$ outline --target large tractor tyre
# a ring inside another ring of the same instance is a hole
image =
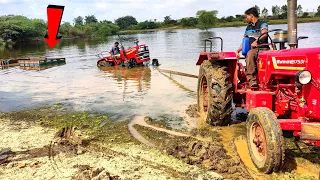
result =
[[[232,96],[233,98],[232,90],[232,85],[229,79],[230,75],[228,72],[227,62],[223,61],[210,61],[206,60],[201,64],[200,68],[198,80],[198,92],[197,96],[198,102],[198,110],[203,116],[205,121],[209,124],[215,126],[222,126],[227,125],[231,122],[232,104]]]
[[[105,61],[106,60],[102,60],[98,62],[98,66],[102,67],[106,67],[113,66],[113,63]]]
[[[124,62],[124,66],[128,69],[129,69],[133,68],[137,66],[137,63],[135,59],[130,59]]]
[[[255,166],[260,172],[268,174],[270,173],[279,171],[282,167],[284,162],[285,154],[284,139],[282,135],[282,131],[275,115],[270,109],[266,108],[259,107],[257,108],[251,109],[247,119],[247,142],[250,156]]]
[[[132,68],[132,64],[131,64],[130,60],[127,60],[123,62],[123,66],[127,68],[127,69],[131,69]]]

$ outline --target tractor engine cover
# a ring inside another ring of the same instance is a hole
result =
[[[271,110],[273,110],[273,94],[272,92],[258,91],[250,91],[246,93],[246,108],[249,110],[253,108],[260,107],[266,107],[270,109]]]

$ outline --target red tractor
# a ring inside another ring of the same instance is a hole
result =
[[[320,147],[320,47],[308,48],[298,48],[298,40],[306,37],[297,38],[297,27],[295,10],[297,2],[289,0],[288,9],[288,32],[276,30],[274,40],[269,36],[270,32],[266,33],[271,41],[269,45],[272,50],[266,51],[260,51],[257,58],[258,84],[257,88],[251,89],[247,81],[244,66],[237,58],[235,52],[224,52],[222,47],[223,41],[221,38],[217,37],[210,38],[205,40],[205,44],[210,43],[210,51],[207,53],[205,45],[205,52],[201,52],[197,63],[200,67],[198,79],[198,110],[204,117],[207,123],[216,126],[228,125],[231,120],[231,114],[233,110],[233,104],[237,107],[246,107],[249,111],[246,123],[247,131],[247,142],[251,158],[256,167],[260,172],[269,173],[280,170],[284,162],[285,155],[285,151],[283,135],[283,130],[293,133],[292,135],[303,141]],[[212,52],[212,44],[215,39],[221,39],[221,52]],[[289,45],[291,49],[286,49],[285,42]],[[277,44],[280,48],[277,51]]]
[[[120,57],[113,57],[109,54],[108,56],[104,56],[103,53],[107,52],[106,51],[102,52],[97,55],[100,58],[97,62],[97,66],[117,66],[121,65],[122,66],[126,66],[127,68],[131,68],[137,66],[142,66],[144,62],[145,63],[150,61],[150,58],[148,46],[144,44],[137,44],[140,42],[137,40],[135,41],[135,45],[134,47],[130,47],[126,49],[121,44],[120,53]],[[154,63],[154,59],[152,63]]]

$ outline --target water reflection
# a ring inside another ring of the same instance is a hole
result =
[[[65,65],[67,63],[59,63],[50,65],[45,65],[41,66],[43,65],[37,66],[31,66],[23,67],[25,66],[20,66],[20,69],[25,70],[31,70],[40,71],[48,69],[59,66]]]
[[[115,67],[100,67],[99,69],[108,75],[107,76],[107,77],[111,77],[118,82],[122,82],[124,83],[124,87],[127,88],[126,85],[128,80],[135,82],[138,92],[146,91],[146,90],[150,89],[151,85],[151,71],[149,67],[138,67],[131,69],[127,69],[123,67],[113,66]]]
[[[216,33],[213,31],[202,31],[200,32],[199,33],[199,45],[200,43],[203,50],[204,50],[205,45],[205,41],[204,40],[211,37],[216,37]],[[213,40],[212,43],[212,51],[220,51],[220,42],[217,41],[219,40]],[[206,48],[207,46],[206,51],[210,51],[210,43],[208,42],[207,41]]]
[[[199,34],[199,38],[200,42],[210,37],[212,37],[216,36],[216,33],[214,31],[210,30],[208,31],[200,31]]]

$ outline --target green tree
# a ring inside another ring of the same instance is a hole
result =
[[[228,16],[226,19],[227,22],[232,22],[234,19],[234,17],[232,16]]]
[[[276,5],[277,6],[272,6],[272,15],[273,17],[278,18],[281,12],[281,8],[280,7]]]
[[[235,21],[244,21],[245,19],[245,15],[239,15],[239,14],[235,16]]]
[[[97,17],[96,19],[95,15],[87,15],[89,16],[85,16],[85,24],[96,23],[98,22]]]
[[[64,36],[69,36],[69,28],[70,30],[72,26],[71,25],[69,22],[65,22],[61,24],[59,31],[60,34]]]
[[[301,17],[304,18],[308,18],[309,14],[308,12],[304,12]]]
[[[218,22],[223,23],[223,22],[227,22],[226,17],[221,17],[219,20],[218,18]]]
[[[114,24],[112,22],[107,20],[104,20],[99,22],[101,23]]]
[[[137,28],[140,29],[154,29],[158,27],[156,23],[155,22],[150,20],[151,21],[146,21],[138,23]]]
[[[115,20],[116,26],[117,24],[120,28],[121,29],[126,29],[131,26],[136,25],[138,24],[137,20],[132,16],[123,16],[125,17],[121,17]]]
[[[164,23],[167,24],[171,21],[171,15],[167,16],[165,16],[164,19]]]
[[[258,12],[259,16],[260,14],[260,10],[259,6],[255,5],[254,8],[256,8]]]
[[[0,38],[2,42],[2,44],[14,44],[15,42],[30,39],[37,37],[42,37],[46,34],[47,30],[47,25],[45,21],[41,19],[29,19],[23,16],[20,16],[9,15],[5,16],[0,16]]]
[[[3,47],[4,43],[6,47],[12,45],[16,42],[36,38],[43,38],[47,31],[47,24],[44,20],[38,19],[31,19],[21,16],[7,15],[9,16],[0,16],[0,47]],[[117,33],[120,28],[111,22],[107,21],[96,22],[92,21],[83,25],[83,18],[79,16],[80,17],[74,18],[75,26],[73,26],[68,22],[63,22],[59,29],[59,35],[66,37],[75,37],[73,38],[82,37],[100,37],[104,36],[113,35]]]
[[[303,13],[302,9],[303,11],[303,9],[301,5],[299,4],[297,7],[297,14],[299,18]]]
[[[98,25],[98,29],[95,35],[95,36],[99,37],[103,36],[101,37],[106,37],[110,35],[114,35],[118,32],[120,28],[114,24],[112,23],[99,23]]]
[[[177,24],[177,20],[172,19],[170,15],[169,16],[165,16],[164,19],[164,24],[167,25],[173,25]]]
[[[79,16],[78,17],[74,19],[74,22],[75,26],[83,26],[83,19],[84,21],[83,17]]]
[[[317,14],[316,12],[315,16],[320,17],[320,4],[317,9]]]
[[[262,16],[266,19],[268,15],[268,8],[267,10],[264,6],[264,9],[262,11]]]
[[[191,17],[187,17],[189,18],[182,18],[181,21],[181,25],[184,27],[196,27],[198,23],[198,22],[197,18]]]
[[[217,22],[217,18],[216,16],[218,12],[218,11],[215,10],[211,11],[199,10],[201,11],[198,11],[196,15],[197,15],[198,21],[198,28],[208,30],[210,28],[216,27],[215,26]]]
[[[283,19],[286,19],[287,17],[287,11],[288,13],[287,5],[283,5],[281,8],[281,13],[280,17]]]

